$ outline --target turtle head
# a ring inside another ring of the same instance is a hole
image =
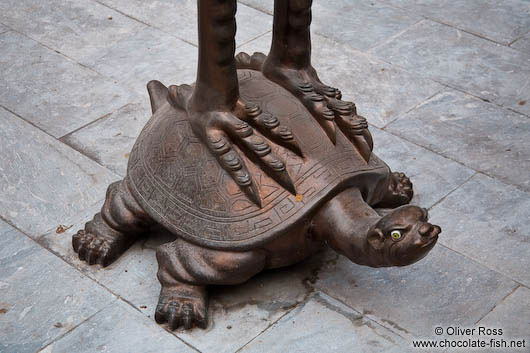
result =
[[[416,206],[406,205],[395,209],[391,213],[384,216],[374,225],[369,230],[367,234],[366,241],[367,252],[370,258],[370,265],[376,267],[399,266],[404,266],[412,264],[425,257],[435,244],[441,231],[441,227],[428,223],[428,210]]]

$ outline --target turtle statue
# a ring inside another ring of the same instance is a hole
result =
[[[355,104],[341,100],[341,92],[322,83],[311,64],[310,24],[311,20],[311,0],[275,0],[273,40],[269,54],[235,54],[235,22],[236,0],[198,0],[199,54],[196,84],[166,87],[158,81],[148,83],[153,115],[142,131],[130,155],[127,174],[124,180],[109,185],[102,210],[73,237],[73,247],[81,259],[91,264],[109,265],[128,249],[136,239],[147,236],[152,225],[158,224],[176,235],[176,240],[161,246],[156,253],[159,266],[158,278],[162,286],[155,317],[158,323],[167,322],[170,329],[207,326],[207,286],[240,284],[263,270],[285,266],[301,261],[326,245],[358,264],[374,267],[405,266],[420,260],[433,248],[441,231],[440,227],[429,223],[427,210],[408,204],[413,195],[412,184],[404,174],[391,172],[388,166],[372,152],[373,144],[366,120],[357,115]],[[396,208],[382,218],[372,207]]]

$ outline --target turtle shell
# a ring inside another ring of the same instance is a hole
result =
[[[290,228],[308,219],[313,211],[340,191],[351,186],[359,187],[368,202],[377,186],[386,180],[390,169],[373,153],[369,163],[365,162],[352,143],[337,129],[336,145],[332,143],[318,123],[298,99],[278,85],[266,79],[260,72],[249,70],[238,70],[241,97],[246,101],[259,104],[263,111],[277,117],[282,125],[289,126],[303,153],[302,157],[268,140],[274,152],[283,159],[296,188],[296,195],[286,190],[270,177],[257,165],[240,153],[259,191],[262,202],[261,208],[249,200],[232,179],[219,165],[208,149],[193,133],[186,113],[167,104],[157,110],[142,131],[130,155],[127,182],[134,197],[149,215],[168,230],[189,241],[206,247],[218,249],[244,250],[256,247],[286,233]]]

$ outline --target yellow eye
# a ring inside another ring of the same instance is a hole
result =
[[[398,230],[394,230],[390,233],[392,238],[392,239],[396,240],[400,239],[402,235],[401,233],[402,232]]]

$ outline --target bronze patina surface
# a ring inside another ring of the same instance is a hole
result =
[[[158,323],[168,322],[170,329],[207,325],[207,286],[241,283],[263,270],[297,263],[327,245],[356,263],[374,267],[409,265],[423,258],[435,244],[442,229],[429,223],[427,210],[408,204],[413,195],[412,184],[404,174],[391,172],[387,165],[372,153],[373,144],[366,120],[357,115],[355,104],[341,100],[340,90],[322,84],[311,64],[310,24],[311,20],[311,0],[275,0],[273,42],[269,54],[235,54],[235,0],[198,0],[199,44],[199,63],[196,84],[166,87],[158,81],[148,83],[153,115],[141,133],[131,153],[126,178],[109,186],[102,210],[73,237],[73,249],[90,264],[108,265],[118,258],[139,236],[148,236],[151,225],[160,224],[178,237],[175,241],[161,246],[157,252],[159,267],[158,275],[162,288],[155,316]],[[396,209],[382,218],[372,209],[377,206]]]

